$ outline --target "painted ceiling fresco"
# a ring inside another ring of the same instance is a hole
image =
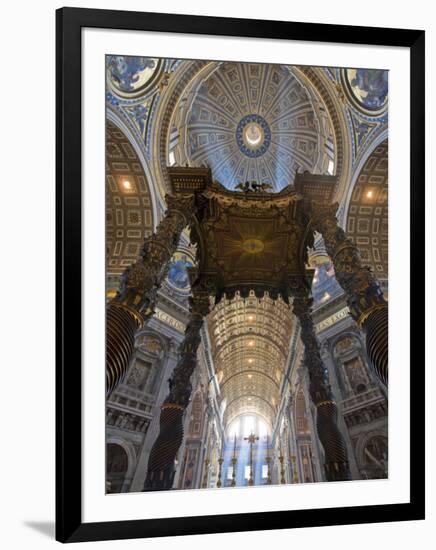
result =
[[[371,114],[383,111],[387,104],[388,98],[388,71],[376,69],[345,69],[343,72],[343,78],[352,100],[360,107],[367,111]]]
[[[157,58],[108,55],[106,60],[107,72],[107,81],[110,87],[118,94],[127,98],[143,94],[148,89],[159,74],[163,62]]]
[[[190,284],[188,270],[189,267],[193,267],[193,261],[187,255],[180,252],[176,252],[171,261],[168,272],[168,280],[172,285],[178,289],[185,290],[189,290]]]

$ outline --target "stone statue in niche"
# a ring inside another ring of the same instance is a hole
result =
[[[143,374],[142,369],[136,362],[135,364],[132,368],[126,382],[129,385],[136,387],[138,387],[142,378]]]
[[[369,383],[369,379],[365,370],[364,366],[360,357],[354,357],[353,359],[344,362],[343,366],[349,385],[355,394],[364,393],[368,388]]]
[[[126,384],[140,389],[144,389],[147,383],[150,373],[152,366],[150,363],[143,362],[137,359],[135,363],[132,367],[129,374],[127,379]]]
[[[108,408],[110,409],[107,409],[106,420],[106,424],[110,426],[114,425],[116,418],[113,409]]]

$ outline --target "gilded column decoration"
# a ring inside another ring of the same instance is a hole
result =
[[[197,352],[201,339],[201,328],[205,317],[209,311],[209,292],[204,286],[198,284],[192,288],[193,295],[190,299],[190,318],[185,332],[185,336],[179,350],[179,361],[169,381],[169,392],[162,405],[160,417],[160,432],[151,450],[144,490],[164,490],[171,489],[175,473],[175,461],[178,451],[183,439],[183,414],[189,403],[192,389],[190,379],[197,364]]]
[[[206,458],[204,462],[204,466],[203,479],[201,487],[203,488],[207,488],[208,480],[209,468],[210,462],[209,458]]]
[[[133,351],[135,334],[153,314],[158,289],[166,276],[170,259],[176,250],[182,230],[191,222],[195,207],[194,194],[186,195],[166,196],[167,206],[167,211],[154,234],[145,239],[140,259],[126,269],[120,280],[120,288],[117,294],[107,307],[106,328],[107,332],[106,361],[107,394],[110,394],[126,374]]]
[[[324,449],[325,459],[324,465],[327,481],[338,481],[351,479],[346,446],[337,424],[337,406],[334,400],[321,357],[319,345],[315,333],[310,311],[312,304],[312,300],[308,295],[308,290],[303,289],[300,284],[299,289],[294,290],[293,310],[300,323],[301,329],[301,338],[305,347],[304,362],[309,374],[309,393],[317,411],[317,431],[319,439]]]
[[[281,440],[280,438],[279,443],[279,449],[280,453],[278,458],[280,463],[280,482],[281,484],[285,484],[286,483],[285,476],[284,463],[284,459]]]
[[[346,293],[348,306],[351,314],[366,335],[366,341],[367,353],[376,374],[380,381],[387,386],[388,380],[388,305],[383,296],[379,283],[369,267],[363,265],[358,249],[346,235],[344,231],[337,223],[336,212],[339,204],[329,205],[321,205],[314,203],[312,207],[312,227],[323,236],[326,249],[334,264],[336,278]]]
[[[259,440],[259,437],[254,435],[252,432],[249,436],[244,438],[244,440],[248,441],[248,442],[250,446],[250,472],[248,482],[248,486],[252,486],[254,485],[253,464],[253,446],[255,442]]]
[[[220,458],[218,460],[219,467],[218,471],[217,488],[221,488],[222,486],[222,465],[224,461],[223,457],[221,455]]]
[[[299,481],[297,469],[296,457],[295,455],[291,455],[290,458],[292,466],[292,473],[293,471],[292,479],[292,483],[295,484],[295,483],[299,483]]]

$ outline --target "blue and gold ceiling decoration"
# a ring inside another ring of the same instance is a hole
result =
[[[164,59],[132,56],[124,56],[108,55],[106,60],[107,74],[107,83],[111,90],[118,96],[129,99],[144,95],[160,77],[164,67]]]
[[[175,60],[143,57],[106,55],[106,106],[112,110],[135,135],[139,137],[138,143],[145,153],[146,158],[150,158],[150,134],[155,120],[156,108],[160,97],[167,84],[172,72],[177,65]]]
[[[379,69],[353,69],[349,68],[341,70],[341,77],[347,96],[351,103],[364,113],[368,115],[375,116],[382,114],[386,111],[388,99],[388,71]]]
[[[277,65],[232,63],[218,63],[216,69],[202,82],[189,107],[190,115],[187,124],[186,156],[192,165],[208,164],[211,168],[215,178],[228,188],[233,189],[238,182],[253,181],[271,184],[276,192],[293,182],[296,171],[314,170],[319,156],[319,122],[314,111],[309,94],[288,68]]]
[[[324,68],[324,72],[332,82],[343,104],[349,130],[349,137],[352,145],[351,150],[353,164],[357,162],[371,141],[378,135],[386,130],[388,122],[388,71],[376,69],[330,68]]]
[[[264,118],[256,114],[249,114],[242,118],[239,123],[236,130],[236,138],[239,149],[242,153],[251,158],[256,158],[262,156],[267,150],[271,142],[271,131],[268,124]]]

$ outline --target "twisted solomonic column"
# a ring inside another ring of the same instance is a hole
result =
[[[344,230],[337,224],[336,213],[339,204],[325,206],[314,203],[311,210],[311,218],[312,228],[320,233],[324,240],[326,250],[333,262],[336,278],[346,293],[350,313],[360,327],[366,335],[366,345],[367,353],[375,373],[381,382],[386,385],[388,384],[388,304],[384,298],[378,281],[369,268],[363,265],[358,249],[346,236]]]
[[[155,233],[145,239],[140,260],[128,267],[121,277],[120,290],[107,307],[106,318],[106,368],[107,394],[110,394],[125,376],[133,353],[135,334],[153,314],[158,289],[166,276],[170,260],[176,250],[182,230],[190,223],[195,211],[195,202],[193,194],[187,195],[166,196],[167,208],[165,216],[159,224]]]
[[[326,371],[321,358],[319,346],[315,333],[310,311],[312,300],[308,295],[308,291],[304,288],[294,291],[293,311],[299,321],[301,329],[301,338],[305,347],[304,362],[309,374],[309,393],[312,401],[316,407],[317,413],[316,425],[319,439],[324,449],[325,461],[324,466],[327,481],[351,480],[346,445],[337,424],[337,406],[333,398]]]
[[[201,339],[201,328],[205,317],[209,311],[209,291],[193,287],[191,302],[189,322],[185,331],[185,336],[179,351],[180,358],[169,381],[170,390],[161,407],[160,422],[160,432],[151,450],[148,465],[148,471],[144,487],[144,491],[167,490],[172,488],[175,472],[175,460],[183,439],[183,414],[189,403],[192,389],[190,378],[197,364],[197,352]]]

